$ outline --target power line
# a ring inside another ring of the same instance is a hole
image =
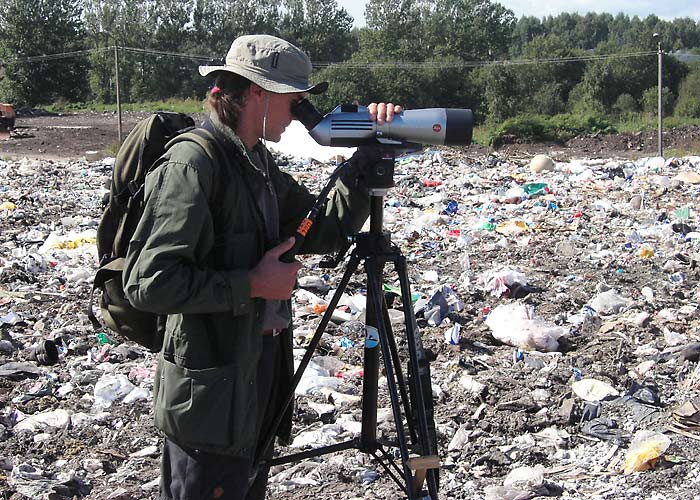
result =
[[[120,47],[121,50],[128,52],[154,55],[187,59],[202,61],[211,61],[213,57],[209,56],[191,54],[187,54],[165,51],[156,50],[150,49],[134,48],[130,47]]]
[[[51,54],[4,59],[4,63],[28,63],[67,59],[75,57],[82,57],[94,53],[105,52],[114,50],[114,46],[89,49]],[[116,46],[121,51],[140,54],[145,54],[166,57],[172,57],[207,62],[214,60],[211,56],[207,56],[194,54],[189,54],[158,50],[139,48]]]
[[[561,64],[565,63],[653,56],[657,54],[656,50],[639,52],[574,56],[531,59],[498,60],[486,61],[385,61],[381,62],[361,61],[326,62],[316,62],[312,64],[315,69],[334,67],[357,69],[378,69],[382,68],[411,69],[471,68],[490,66],[512,66],[546,64]],[[95,53],[104,52],[113,50],[114,46],[109,47],[97,48],[52,54],[5,59],[5,63],[27,63],[40,62],[80,57]],[[209,62],[216,58],[198,54],[190,54],[142,48],[117,46],[119,50],[131,53],[185,59],[201,62]]]
[[[51,54],[4,59],[4,63],[27,63],[49,61],[63,59],[67,59],[75,57],[79,57],[88,55],[92,53],[101,52],[112,50],[111,46],[103,48],[97,48]]]
[[[320,62],[312,64],[316,68],[334,67],[366,69],[379,68],[414,69],[453,68],[471,68],[487,66],[508,66],[540,64],[553,64],[586,61],[640,57],[645,57],[656,55],[657,51],[609,54],[562,57],[535,59],[498,60],[490,61],[396,61],[380,62],[358,61],[330,62]]]

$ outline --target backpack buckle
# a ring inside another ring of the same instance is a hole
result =
[[[142,187],[139,183],[132,179],[132,180],[128,182],[127,187],[132,197],[135,197]]]

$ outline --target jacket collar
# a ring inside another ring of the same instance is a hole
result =
[[[228,126],[222,123],[215,112],[211,112],[209,116],[209,120],[219,137],[225,140],[225,142],[234,147],[246,158],[251,166],[265,177],[266,177],[266,173],[261,171],[251,156],[251,150],[246,146],[238,135]],[[253,148],[263,148],[260,152],[261,156],[268,154],[261,142],[259,141]]]

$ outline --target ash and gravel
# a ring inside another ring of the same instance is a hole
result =
[[[551,497],[598,499],[694,499],[699,494],[698,421],[691,414],[682,428],[672,414],[681,405],[698,400],[699,251],[700,233],[697,228],[700,157],[623,159],[575,159],[554,163],[554,169],[533,173],[526,159],[446,149],[430,150],[397,161],[394,189],[386,196],[385,227],[407,258],[421,338],[430,358],[441,469],[442,499],[515,499]],[[94,237],[111,168],[111,161],[20,159],[0,163],[0,499],[151,499],[157,496],[160,435],[152,423],[152,384],[155,356],[107,331],[95,332],[85,314],[97,261]],[[297,395],[294,447],[279,448],[284,454],[322,443],[333,443],[354,437],[359,429],[364,330],[362,320],[364,274],[353,276],[334,323],[326,330],[320,348]],[[401,492],[369,455],[348,451],[272,469],[270,499],[402,498]],[[318,268],[319,256],[307,257],[295,297],[297,355],[301,355],[343,270]],[[640,431],[654,431],[670,438],[670,445],[642,471],[623,473],[633,440]],[[318,190],[333,166],[283,157],[285,167],[313,190]],[[380,384],[378,435],[391,437],[394,431],[385,384]],[[58,345],[58,363],[46,366],[33,359],[34,347],[48,339]],[[399,299],[390,312],[401,351],[403,346]],[[390,266],[385,275],[387,290],[398,283]],[[501,311],[500,332],[494,327],[495,311]],[[577,381],[594,385],[585,395]],[[432,307],[443,298],[443,309]]]

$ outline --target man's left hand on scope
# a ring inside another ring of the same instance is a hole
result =
[[[375,121],[380,125],[393,120],[394,115],[402,112],[402,107],[399,105],[395,105],[392,103],[385,103],[370,103],[367,108],[371,119]]]

